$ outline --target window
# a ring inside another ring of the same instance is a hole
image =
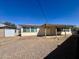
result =
[[[30,28],[28,26],[27,28],[23,28],[23,32],[30,32]]]
[[[23,32],[37,32],[37,28],[35,27],[25,27],[24,29],[23,27]]]
[[[28,26],[26,29],[26,32],[30,32],[30,28]]]
[[[34,31],[37,32],[37,28],[35,28]]]
[[[26,32],[26,28],[23,28],[23,32]]]
[[[31,32],[37,32],[37,28],[35,27],[31,27]]]

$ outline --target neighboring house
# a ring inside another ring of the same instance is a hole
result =
[[[63,35],[67,34],[72,35],[72,33],[71,29],[64,29],[65,25],[61,25],[49,24],[39,25],[35,25],[31,24],[33,25],[20,25],[21,27],[21,31],[20,32],[21,36],[42,36],[47,35],[48,36],[59,35]]]
[[[14,29],[6,25],[2,24],[0,24],[0,37],[11,37],[16,36],[16,29]]]

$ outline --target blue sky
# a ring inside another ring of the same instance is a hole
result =
[[[44,24],[45,23],[45,19],[42,12],[41,11],[40,7],[37,1],[39,1],[37,0],[0,0],[0,22],[8,21],[13,23],[20,24]],[[47,18],[48,22],[48,23],[57,24],[66,24],[79,25],[79,0],[39,0],[41,4],[42,7]]]

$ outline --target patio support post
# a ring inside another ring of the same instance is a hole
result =
[[[45,39],[47,34],[47,29],[45,27]]]
[[[47,32],[46,23],[45,26],[45,37],[46,39]]]
[[[65,38],[66,36],[66,30],[65,32]]]
[[[65,38],[66,36],[66,28],[64,29],[65,33]],[[65,25],[65,27],[66,27],[66,26]]]
[[[57,28],[55,29],[56,37],[58,40],[57,35]]]

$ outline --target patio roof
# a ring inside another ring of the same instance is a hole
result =
[[[46,27],[47,28],[51,27],[58,28],[62,28],[66,26],[72,26],[74,25],[69,25],[57,24],[45,24],[43,25],[42,26],[42,27]]]

